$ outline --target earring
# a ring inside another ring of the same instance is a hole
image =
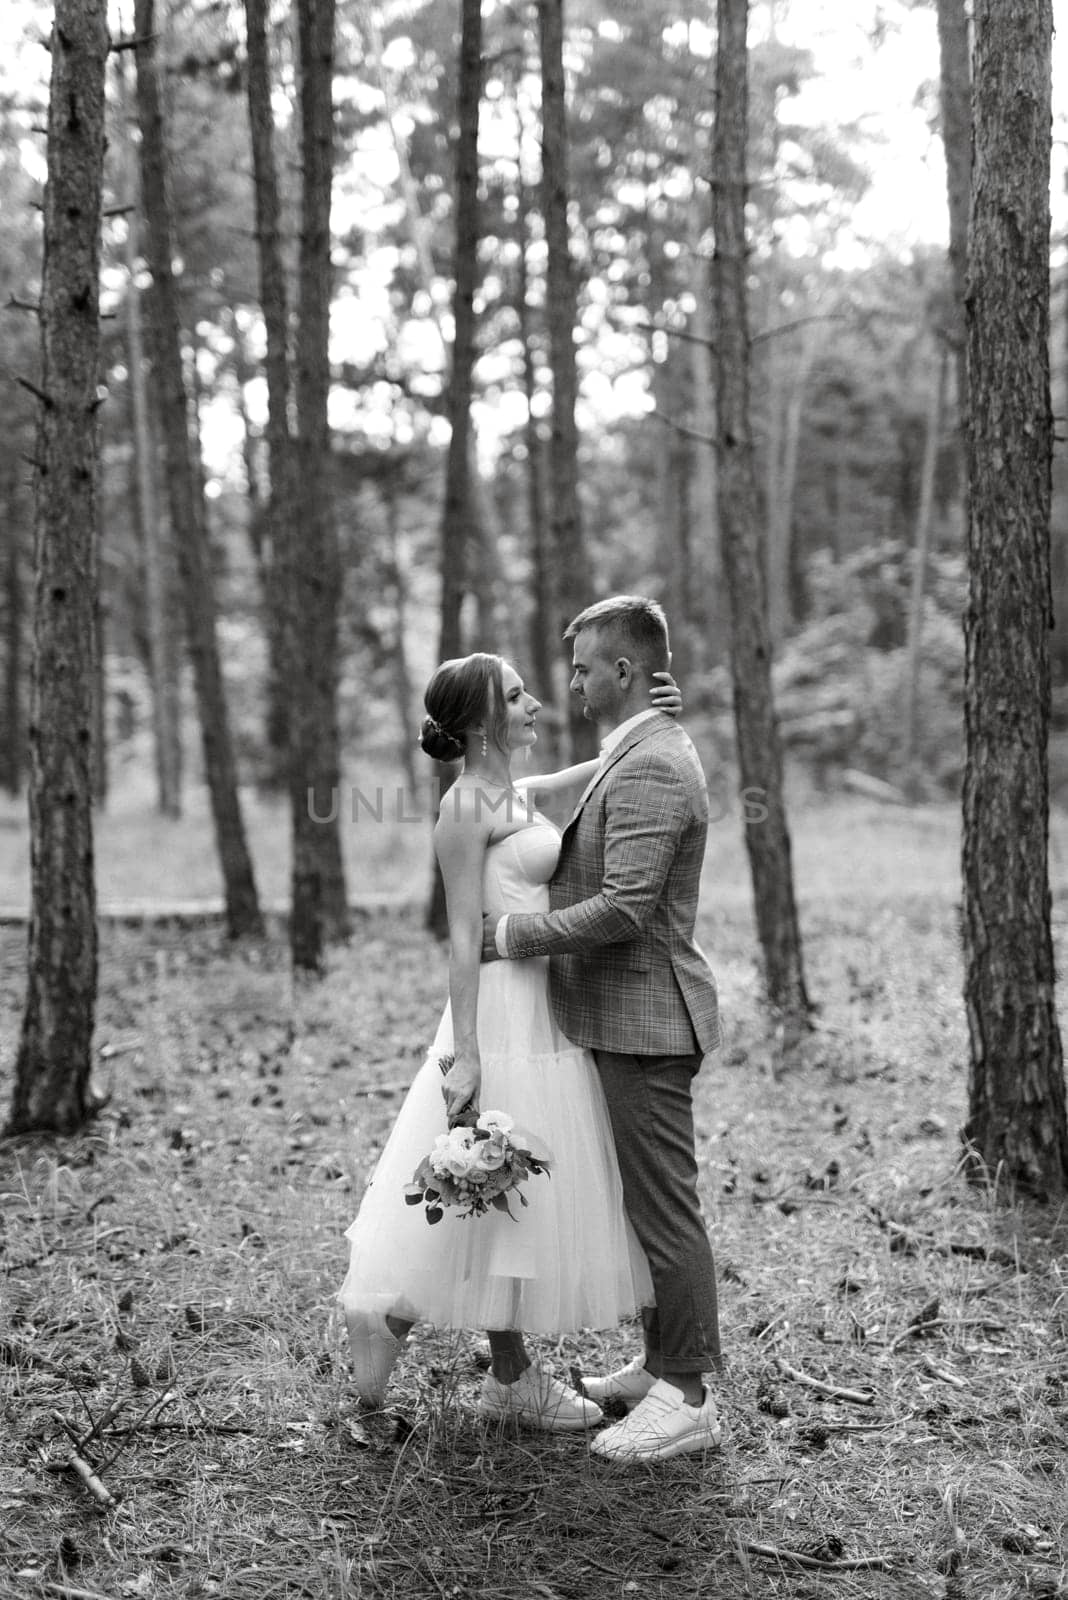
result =
[[[483,730],[481,737],[481,756],[483,759],[487,756],[488,742],[486,732]]]

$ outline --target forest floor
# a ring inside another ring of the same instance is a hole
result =
[[[698,1080],[697,1119],[703,1193],[717,1254],[727,1372],[717,1386],[726,1432],[721,1454],[631,1467],[600,1462],[581,1443],[483,1426],[473,1410],[486,1353],[478,1336],[418,1332],[397,1370],[392,1411],[371,1423],[354,1407],[333,1296],[347,1265],[343,1228],[438,1017],[446,965],[413,910],[366,915],[319,985],[293,984],[280,928],[262,942],[234,949],[211,927],[105,928],[95,1074],[105,1105],[85,1135],[60,1143],[21,1139],[0,1148],[0,1598],[224,1600],[445,1600],[695,1600],[699,1597],[941,1597],[946,1600],[1068,1596],[1068,1218],[963,1181],[958,1134],[967,1090],[957,930],[955,824],[948,810],[912,814],[856,805],[811,810],[794,826],[809,985],[820,1008],[812,1038],[788,1061],[760,1006],[743,869],[714,836],[701,934],[720,981],[727,1038]],[[24,931],[0,929],[0,1104],[7,1105],[25,962]],[[637,1349],[634,1328],[538,1345],[559,1372],[604,1370]],[[116,1503],[101,1504],[69,1465],[72,1434]]]

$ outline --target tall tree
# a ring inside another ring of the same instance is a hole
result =
[[[482,32],[481,0],[462,0],[455,164],[455,204],[453,318],[454,325],[447,402],[450,430],[441,538],[442,589],[441,659],[457,656],[462,649],[460,608],[467,585],[468,520],[471,512],[471,406],[476,327],[474,300],[476,287],[479,232],[478,180],[478,144],[482,82],[481,44]]]
[[[967,373],[965,312],[968,224],[971,189],[972,135],[971,90],[971,52],[967,0],[936,0],[940,57],[940,94],[942,135],[946,166],[949,221],[949,250],[954,302],[952,337],[957,372],[958,406],[962,421],[967,402],[966,387]]]
[[[965,1135],[989,1172],[1044,1197],[1063,1195],[1068,1184],[1068,1138],[1062,1046],[1055,1009],[1048,864],[1048,740],[1050,705],[1050,520],[1052,429],[1049,364],[1049,283],[1052,0],[976,0],[974,11],[974,159],[967,304],[969,513],[968,526],[969,594],[965,617],[965,770],[963,790],[963,916],[966,1008],[970,1042],[969,1105]]]
[[[515,303],[522,357],[524,402],[525,483],[532,598],[529,625],[528,655],[539,694],[545,695],[542,717],[551,712],[542,753],[547,766],[554,764],[561,711],[554,699],[554,667],[556,656],[553,633],[555,618],[547,511],[546,456],[537,413],[538,380],[528,257],[531,222],[531,196],[523,165],[524,128],[519,121],[516,190],[516,264]]]
[[[455,164],[455,226],[453,252],[453,337],[446,406],[450,428],[440,546],[442,581],[440,659],[450,659],[462,653],[461,606],[467,583],[468,534],[473,503],[470,407],[475,356],[476,319],[474,305],[479,237],[478,142],[482,88],[482,0],[462,0]],[[445,936],[447,920],[443,880],[435,869],[426,926],[439,937]],[[454,776],[454,769],[435,762],[436,789],[443,790]]]
[[[92,825],[94,656],[97,589],[97,528],[100,233],[105,139],[105,77],[109,44],[106,0],[57,0],[52,33],[43,268],[40,304],[41,360],[36,458],[35,575],[30,799],[32,896],[27,989],[8,1132],[73,1132],[89,1115],[89,1085],[97,980],[97,937]]]
[[[200,722],[205,776],[210,795],[224,894],[227,924],[231,937],[260,933],[262,924],[238,794],[236,768],[218,649],[209,544],[199,466],[192,456],[190,406],[183,373],[181,319],[172,256],[172,228],[168,198],[166,149],[157,68],[156,0],[134,0],[137,101],[141,140],[141,190],[145,214],[147,255],[155,287],[150,301],[155,376],[158,389],[171,526],[176,541],[188,647],[191,655]]]
[[[731,657],[740,777],[743,793],[759,796],[766,816],[745,830],[768,996],[794,1030],[804,1023],[809,1010],[792,873],[790,838],[785,810],[780,743],[771,690],[771,651],[750,415],[746,226],[748,126],[748,0],[718,0],[715,133],[713,156],[713,205],[719,497],[723,563],[731,605]]]
[[[542,92],[542,207],[547,248],[546,303],[552,377],[552,425],[549,451],[553,564],[556,587],[555,609],[560,637],[572,616],[590,602],[590,570],[583,535],[578,485],[577,368],[574,337],[579,314],[576,272],[570,249],[567,106],[564,55],[563,0],[537,0]],[[596,729],[583,719],[579,701],[565,690],[553,697],[568,704],[572,759],[580,760],[596,751]],[[568,675],[561,653],[556,656],[561,680]]]
[[[348,936],[349,918],[340,840],[340,767],[337,719],[338,615],[341,575],[337,531],[332,505],[328,404],[330,377],[329,330],[332,277],[330,218],[333,174],[334,124],[332,96],[335,35],[335,0],[298,0],[299,88],[302,161],[302,197],[298,284],[299,337],[296,376],[298,526],[293,543],[291,569],[295,626],[291,633],[294,673],[290,711],[291,785],[293,838],[291,948],[294,965],[312,971],[320,964],[322,939]]]
[[[247,87],[253,165],[260,300],[266,335],[265,371],[268,401],[266,433],[270,487],[259,546],[268,636],[268,747],[273,759],[288,774],[290,673],[287,660],[293,644],[289,574],[291,537],[297,511],[296,464],[290,422],[289,298],[282,245],[281,202],[274,145],[274,121],[268,38],[267,0],[245,0],[248,60]]]
[[[182,750],[180,700],[181,643],[172,603],[178,585],[172,581],[173,547],[160,505],[157,489],[157,449],[151,422],[142,301],[138,278],[140,262],[139,176],[131,129],[128,125],[125,53],[118,54],[119,104],[123,121],[120,156],[127,199],[125,261],[127,276],[125,311],[134,470],[135,503],[144,565],[145,608],[158,800],[160,813],[177,818],[182,810]]]
[[[3,530],[0,540],[0,589],[3,612],[3,684],[0,690],[0,785],[12,796],[19,795],[24,769],[24,713],[23,708],[24,604],[22,496],[14,462],[7,459],[0,470],[0,514]]]

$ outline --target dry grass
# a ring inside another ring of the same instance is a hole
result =
[[[715,957],[727,1021],[726,1046],[701,1077],[698,1120],[704,1191],[720,1264],[727,1373],[720,1391],[729,1434],[721,1457],[628,1468],[592,1461],[581,1444],[484,1428],[472,1414],[483,1350],[475,1336],[421,1336],[398,1368],[395,1416],[373,1428],[352,1407],[332,1296],[345,1267],[344,1225],[437,1015],[444,960],[410,915],[369,918],[318,988],[293,987],[280,939],[235,952],[210,932],[108,930],[102,983],[99,1085],[111,1098],[89,1134],[61,1145],[22,1141],[0,1145],[0,1596],[220,1597],[224,1600],[649,1597],[972,1597],[977,1600],[1068,1594],[1065,1218],[965,1185],[957,1169],[965,1054],[952,891],[953,828],[940,815],[918,824],[857,809],[797,829],[810,983],[823,1008],[803,1059],[783,1064],[759,1009],[749,924],[735,859],[713,841],[704,943]],[[21,932],[0,934],[0,1100],[6,1100],[24,954]],[[595,1369],[634,1351],[634,1331],[542,1345],[551,1363]],[[120,1504],[103,1510],[68,1469],[61,1418],[81,1436],[120,1406],[84,1450]],[[867,1405],[825,1396],[784,1374],[780,1365],[872,1397]],[[914,864],[891,886],[857,867],[897,860],[906,837]]]

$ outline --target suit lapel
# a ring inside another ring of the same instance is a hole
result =
[[[594,774],[587,784],[563,830],[565,836],[577,821],[591,795],[619,760],[645,738],[662,727],[664,722],[659,717],[654,721],[651,717],[632,730],[611,753]]]

